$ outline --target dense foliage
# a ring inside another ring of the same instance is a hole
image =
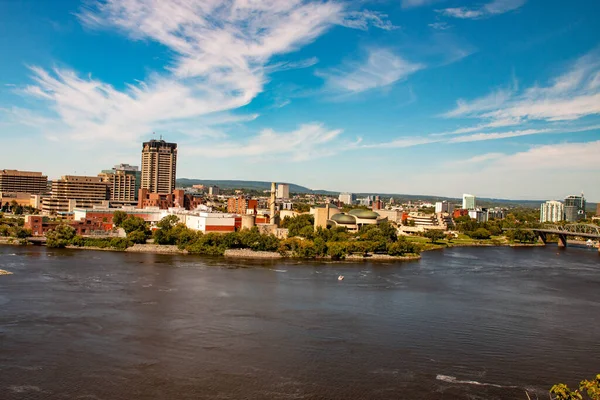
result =
[[[430,239],[432,243],[434,243],[439,240],[446,238],[446,234],[441,230],[437,229],[432,229],[427,231],[426,231],[423,236]]]
[[[386,254],[396,256],[402,256],[408,254],[417,254],[421,251],[418,245],[397,237],[396,228],[387,222],[376,225],[365,225],[356,233],[349,233],[345,227],[336,227],[329,229],[318,228],[314,229],[312,216],[303,215],[292,218],[285,218],[282,225],[289,228],[288,239],[282,241],[279,247],[279,252],[283,254],[289,254],[295,257],[306,258],[313,258],[329,256],[334,259],[341,259],[353,254],[365,256],[371,254]]]
[[[69,225],[61,224],[54,229],[46,233],[46,237],[47,241],[46,243],[47,247],[52,248],[63,248],[71,244],[71,242],[75,237],[75,229]]]
[[[565,384],[558,384],[553,386],[550,390],[551,399],[556,400],[581,400],[585,398],[588,398],[592,400],[600,400],[600,373],[594,379],[581,381],[578,389],[573,391]]]
[[[0,237],[12,237],[22,239],[29,237],[32,233],[31,230],[23,228],[24,222],[23,218],[9,218],[4,216],[4,214],[0,213]]]
[[[120,227],[123,228],[129,240],[134,243],[145,244],[147,240],[151,235],[151,232],[146,223],[142,218],[131,215],[121,221],[120,222]],[[114,222],[114,215],[113,220]]]

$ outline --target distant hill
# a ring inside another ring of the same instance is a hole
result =
[[[177,179],[176,183],[178,187],[190,187],[194,185],[217,186],[224,189],[240,189],[264,191],[265,190],[270,190],[271,186],[271,182],[261,181],[228,180],[215,180],[193,179],[181,178],[183,179]],[[311,193],[316,194],[325,194],[336,195],[340,192],[331,192],[318,190],[316,191],[310,189],[303,186],[285,182],[277,182],[280,183],[287,183],[290,187],[290,193],[296,193],[307,194]]]
[[[271,189],[271,182],[261,181],[229,180],[217,180],[191,179],[183,178],[177,180],[177,187],[189,187],[200,184],[207,186],[213,185],[225,189],[241,189],[263,191]],[[392,194],[388,193],[354,193],[358,198],[378,195],[384,198],[388,198],[393,197],[397,202],[412,201],[417,201],[417,200],[429,202],[442,201],[450,201],[454,203],[461,203],[463,199],[439,196],[425,195]],[[477,197],[477,204],[486,207],[494,206],[509,207],[513,207],[518,206],[532,208],[537,208],[546,200],[519,200],[503,199],[481,198]],[[313,190],[306,187],[290,183],[286,183],[290,186],[290,193],[309,194],[316,194],[336,196],[341,192],[322,190]],[[587,203],[587,211],[596,211],[596,203]]]

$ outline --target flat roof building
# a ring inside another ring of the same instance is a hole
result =
[[[463,194],[463,198],[462,207],[464,209],[470,210],[474,210],[476,207],[476,198],[474,195],[468,194]]]
[[[141,172],[139,171],[137,166],[132,166],[128,164],[115,165],[111,170],[104,170],[98,176],[108,183],[109,189],[109,199],[113,202],[124,204],[132,204],[137,203],[139,190],[141,183]]]
[[[55,214],[72,212],[75,207],[92,207],[96,205],[103,205],[108,206],[109,194],[109,189],[108,184],[100,177],[68,175],[52,182],[52,192],[50,197],[43,199],[42,210],[44,214]]]
[[[586,207],[586,201],[584,196],[582,192],[581,196],[571,195],[565,198],[564,206],[565,214],[565,220],[569,222],[576,222],[586,217],[585,211]]]
[[[540,223],[549,222],[558,222],[564,220],[565,211],[564,204],[558,201],[547,201],[541,205],[540,210]]]
[[[277,198],[282,199],[288,199],[290,198],[289,185],[287,184],[279,183],[277,187]]]
[[[152,140],[143,143],[142,156],[141,181],[141,189],[148,189],[149,193],[171,194],[175,189],[176,177],[177,149],[177,143],[168,143],[162,140]]]
[[[47,193],[48,189],[48,177],[39,172],[12,170],[3,169],[5,170],[0,170],[0,192],[26,193],[33,194],[40,194]]]

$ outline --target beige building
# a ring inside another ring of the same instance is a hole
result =
[[[46,193],[48,188],[48,178],[40,172],[23,171],[13,170],[8,170],[0,170],[0,192],[39,194]]]
[[[289,185],[287,184],[279,184],[277,187],[277,198],[282,199],[288,199],[290,198]]]
[[[81,176],[74,176],[68,175],[52,182],[52,189],[51,196],[43,199],[42,210],[44,214],[52,214],[72,212],[74,208],[91,208],[94,206],[109,206],[109,185],[101,177]]]
[[[168,143],[163,140],[152,140],[143,143],[141,177],[141,189],[147,189],[151,193],[156,193],[167,194],[172,193],[175,188],[176,176],[177,148],[177,144],[173,143]]]
[[[336,205],[329,203],[326,204],[313,207],[310,210],[310,214],[312,214],[314,218],[314,226],[316,230],[319,227],[326,229],[328,221],[332,218],[333,215],[341,213]]]
[[[101,174],[97,175],[102,178],[104,182],[107,182],[109,187],[109,198],[112,202],[119,203],[124,205],[137,203],[138,197],[138,192],[140,187],[141,179],[140,172],[137,167],[126,164],[120,164],[109,170],[104,170]]]

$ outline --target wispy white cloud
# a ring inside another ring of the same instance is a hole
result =
[[[411,8],[423,6],[431,4],[440,0],[402,0],[402,8]]]
[[[186,150],[191,153],[197,152],[209,157],[219,158],[240,157],[254,158],[262,156],[287,156],[286,160],[301,161],[334,154],[342,150],[344,146],[339,146],[335,143],[343,131],[339,129],[328,129],[323,124],[313,123],[299,126],[296,130],[289,132],[277,132],[271,129],[264,129],[257,135],[242,141],[219,143],[211,146],[211,151],[207,152],[204,146],[196,150],[192,149]]]
[[[410,62],[395,54],[391,50],[379,48],[373,48],[368,50],[368,54],[366,58],[363,62],[352,62],[335,69],[331,69],[327,71],[319,71],[315,74],[325,79],[327,88],[335,92],[358,93],[375,88],[387,86],[405,78],[411,74],[423,68],[423,64]]]
[[[448,140],[448,143],[461,143],[478,141],[502,139],[516,137],[538,134],[543,133],[547,133],[551,131],[550,129],[528,129],[524,130],[518,130],[502,132],[482,133],[478,133],[467,135],[459,136]]]
[[[398,138],[390,141],[379,143],[367,144],[363,144],[356,147],[358,148],[405,148],[428,144],[436,143],[442,141],[429,136],[425,136],[421,137],[408,137]]]
[[[318,60],[313,58],[292,62],[271,63],[274,56],[289,53],[314,40],[336,24],[361,29],[372,26],[384,29],[394,28],[385,15],[369,11],[347,11],[345,3],[330,1],[280,0],[233,0],[225,2],[218,0],[101,0],[88,3],[77,15],[82,24],[93,29],[117,30],[135,40],[151,40],[170,48],[173,56],[165,70],[150,74],[146,81],[127,85],[122,91],[89,75],[85,77],[72,70],[57,68],[50,71],[39,67],[31,67],[33,83],[20,92],[44,102],[53,113],[58,128],[48,135],[89,141],[108,140],[127,142],[156,130],[187,135],[216,137],[225,135],[213,125],[236,123],[257,118],[256,113],[249,116],[232,115],[233,111],[250,103],[263,89],[270,73],[293,68],[304,68],[314,65]]]
[[[576,143],[563,143],[557,144],[536,146],[525,151],[499,158],[490,166],[490,168],[514,171],[537,170],[559,170],[565,168],[569,170],[586,169],[600,171],[600,166],[597,161],[600,153],[600,141],[592,141],[594,142]],[[578,160],[574,164],[573,160]]]
[[[427,25],[430,27],[436,30],[447,30],[453,27],[449,24],[445,22],[434,22],[436,23],[431,23]]]
[[[439,10],[436,11],[446,16],[462,19],[479,19],[501,14],[518,9],[525,4],[527,0],[495,0],[480,7],[473,8],[465,7],[448,8]]]
[[[487,154],[478,155],[467,159],[454,161],[448,164],[450,165],[454,165],[475,164],[487,162],[501,158],[507,155],[503,153],[485,153]]]
[[[371,26],[385,30],[393,30],[401,27],[395,25],[389,20],[387,15],[379,12],[366,10],[364,11],[358,11],[348,12],[343,15],[338,24],[347,27],[355,29],[366,30]]]
[[[482,119],[484,123],[477,126],[472,130],[477,130],[483,127],[492,127],[515,125],[535,121],[550,122],[575,120],[587,116],[600,114],[600,86],[597,81],[600,73],[600,50],[594,50],[579,59],[569,67],[568,71],[552,80],[548,85],[544,86],[537,85],[521,91],[515,86],[511,89],[504,89],[495,91],[481,98],[470,101],[458,99],[456,108],[442,115],[449,118],[463,117]],[[455,133],[466,133],[468,130],[462,129]]]

